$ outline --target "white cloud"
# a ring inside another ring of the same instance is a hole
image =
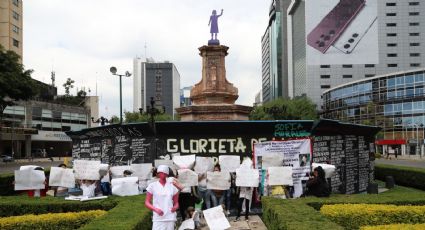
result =
[[[95,94],[97,82],[97,93],[101,97],[100,114],[106,116],[119,115],[119,98],[118,77],[109,74],[109,66],[116,66],[121,73],[127,70],[132,71],[132,59],[136,56],[145,56],[145,42],[147,45],[146,55],[159,61],[168,60],[175,64],[181,75],[181,86],[195,85],[201,78],[201,59],[197,48],[206,44],[210,36],[208,22],[212,10],[224,8],[224,14],[219,20],[220,32],[218,36],[222,44],[230,47],[226,61],[227,79],[239,89],[238,104],[252,105],[255,94],[261,89],[261,37],[267,25],[269,1],[259,0],[246,1],[242,0],[210,0],[206,1],[186,0],[177,1],[173,0],[152,1],[140,0],[35,0],[24,2],[24,63],[26,68],[35,70],[33,77],[44,82],[50,82],[50,72],[53,68],[56,73],[56,84],[60,93],[64,92],[62,85],[68,77],[76,81],[75,85],[80,88],[84,86],[91,89],[91,95]],[[123,79],[123,110],[132,110],[132,78]]]

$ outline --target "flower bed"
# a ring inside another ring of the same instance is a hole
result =
[[[401,230],[399,229],[408,230],[421,230],[425,229],[425,224],[394,224],[390,225],[385,225],[371,226],[367,226],[361,227],[361,230]]]

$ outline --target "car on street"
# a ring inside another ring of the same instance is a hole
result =
[[[7,155],[2,155],[1,157],[3,162],[13,162],[14,160],[15,159],[11,156]]]

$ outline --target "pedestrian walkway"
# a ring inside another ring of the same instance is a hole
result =
[[[227,230],[267,230],[267,228],[261,219],[258,215],[250,215],[248,221],[245,221],[245,217],[241,217],[240,220],[235,222],[235,217],[228,217],[229,222],[231,226],[232,227]],[[202,219],[201,222],[202,225],[201,230],[209,230],[209,228],[206,224],[204,219]]]

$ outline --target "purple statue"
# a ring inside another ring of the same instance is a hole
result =
[[[210,17],[209,24],[207,25],[211,25],[210,29],[211,37],[211,41],[216,40],[217,40],[217,33],[219,33],[218,24],[218,18],[223,15],[223,10],[222,8],[220,16],[219,14],[218,16],[216,10],[214,10],[212,11],[212,15]]]

